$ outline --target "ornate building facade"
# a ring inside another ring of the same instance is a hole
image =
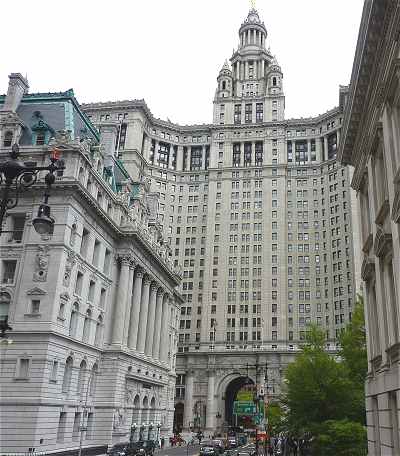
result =
[[[138,180],[151,178],[151,190],[159,195],[159,210],[165,236],[171,248],[175,266],[183,265],[182,295],[185,303],[181,307],[178,346],[175,427],[180,428],[200,427],[212,430],[232,422],[232,402],[234,394],[244,382],[249,364],[249,376],[256,382],[255,365],[267,366],[271,394],[278,394],[283,370],[295,355],[300,343],[305,339],[308,324],[312,322],[325,329],[328,349],[335,349],[337,336],[351,317],[356,291],[355,272],[359,267],[354,258],[353,249],[358,229],[353,223],[351,215],[354,199],[350,189],[351,171],[336,160],[341,131],[347,88],[340,88],[339,106],[315,118],[284,119],[285,101],[282,70],[267,46],[267,31],[256,10],[252,9],[239,29],[239,46],[218,74],[213,109],[213,124],[181,126],[155,118],[142,100],[85,104],[82,108],[101,132],[112,124],[118,129],[117,154],[131,176]]]
[[[400,393],[399,359],[400,336],[399,332],[400,324],[400,257],[399,227],[400,217],[400,121],[399,112],[400,86],[399,73],[400,53],[399,44],[400,2],[368,0],[364,5],[343,126],[343,140],[339,150],[339,158],[344,165],[350,164],[355,168],[351,185],[357,192],[361,230],[362,260],[362,278],[365,284],[364,291],[369,369],[366,385],[366,399],[369,455],[400,455],[399,415]]]
[[[0,240],[0,318],[9,317],[11,343],[0,343],[0,437],[2,454],[37,452],[68,454],[82,445],[84,454],[104,454],[107,445],[128,440],[132,429],[134,439],[171,435],[173,425],[177,329],[181,299],[176,290],[181,280],[181,272],[174,266],[157,214],[158,195],[150,190],[148,180],[133,179],[115,155],[114,148],[118,133],[115,125],[103,125],[101,137],[79,106],[72,92],[29,94],[27,81],[19,74],[11,74],[7,95],[0,97],[0,158],[4,162],[13,144],[19,144],[22,161],[45,165],[50,150],[57,148],[66,166],[63,176],[58,176],[51,193],[50,203],[55,225],[52,235],[41,236],[34,230],[31,221],[41,201],[45,185],[42,175],[30,191],[21,194],[18,206],[9,211]]]

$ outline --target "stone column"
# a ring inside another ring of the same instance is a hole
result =
[[[307,139],[307,162],[311,162],[311,139]]]
[[[183,147],[180,145],[178,145],[177,150],[176,164],[176,168],[178,171],[182,171],[183,169]]]
[[[132,308],[130,316],[130,322],[128,340],[128,346],[132,349],[136,349],[137,345],[137,341],[139,322],[139,316],[141,304],[142,283],[143,279],[143,270],[138,269],[135,276],[134,281],[132,300],[131,304]]]
[[[159,141],[155,140],[154,148],[153,161],[154,159],[153,163],[156,164],[158,161],[158,142]]]
[[[160,340],[159,355],[159,359],[163,362],[167,362],[168,354],[168,344],[169,322],[169,298],[167,294],[162,302],[162,308],[161,329]]]
[[[132,261],[129,266],[129,279],[127,288],[126,305],[126,310],[125,323],[123,341],[123,345],[127,346],[128,344],[129,329],[130,323],[130,318],[132,306],[132,294],[133,282],[135,263],[136,262]]]
[[[327,160],[328,158],[328,139],[326,135],[323,137],[324,141],[324,147],[323,156],[324,158],[322,159]]]
[[[162,315],[164,296],[164,291],[160,289],[157,295],[156,309],[155,318],[155,325],[153,342],[152,347],[152,357],[159,359],[160,357],[160,347],[161,335]]]
[[[148,276],[145,277],[141,296],[140,313],[139,318],[138,335],[137,348],[136,346],[137,351],[144,353],[146,337],[146,329],[147,319],[149,300],[150,288],[151,278]]]
[[[205,170],[206,168],[206,145],[203,145],[202,148],[202,169]]]
[[[189,429],[189,424],[192,420],[193,412],[193,393],[194,375],[194,371],[188,370],[186,374],[185,397],[183,426],[185,429]]]
[[[157,295],[158,286],[155,282],[151,286],[150,293],[149,306],[148,311],[146,328],[145,351],[145,355],[151,356],[153,348],[152,346],[153,342],[154,332],[154,325],[155,311]]]
[[[207,397],[206,420],[206,429],[214,429],[214,419],[215,415],[214,402],[215,375],[215,371],[211,368],[208,372],[208,386]]]
[[[112,344],[122,344],[123,340],[124,327],[126,308],[127,291],[129,278],[129,268],[131,259],[130,255],[120,255],[119,258],[121,262],[121,268],[119,277],[119,281],[117,295],[115,303],[114,318],[112,336]]]

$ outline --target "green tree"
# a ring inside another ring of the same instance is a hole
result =
[[[352,315],[352,319],[340,336],[340,342],[341,346],[340,355],[344,363],[348,370],[352,380],[360,384],[364,384],[368,368],[366,341],[366,334],[364,316],[363,300],[361,296],[358,296],[358,299]]]
[[[367,434],[366,429],[362,424],[345,420],[340,421],[326,421],[321,427],[319,433],[312,442],[313,454],[317,456],[367,456]]]
[[[365,423],[365,391],[364,386],[368,368],[364,314],[363,303],[362,297],[358,295],[358,299],[353,313],[351,322],[347,326],[340,336],[340,341],[341,347],[339,355],[345,368],[352,387],[353,395],[352,401],[355,413],[355,419],[361,423]]]
[[[353,386],[346,374],[346,370],[343,364],[339,362],[326,351],[324,334],[317,326],[311,326],[308,335],[306,344],[302,347],[302,353],[288,367],[286,371],[286,387],[285,402],[289,410],[289,424],[293,430],[306,430],[315,433],[320,425],[325,421],[330,420],[353,419],[355,414],[353,408]]]
[[[268,424],[268,430],[270,435],[276,435],[281,432],[286,430],[285,414],[280,404],[276,403],[269,403],[266,412],[266,416]]]

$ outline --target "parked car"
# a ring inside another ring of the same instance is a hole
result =
[[[227,440],[229,448],[236,448],[238,447],[238,443],[237,442],[236,437],[232,436],[228,436]]]
[[[223,440],[219,439],[215,439],[213,440],[212,441],[213,445],[218,449],[220,455],[221,454],[225,451],[225,445]]]
[[[129,443],[120,443],[113,445],[107,452],[108,455],[111,456],[128,456],[128,451]]]
[[[218,448],[214,445],[213,441],[203,441],[200,448],[200,456],[218,456],[220,453]]]

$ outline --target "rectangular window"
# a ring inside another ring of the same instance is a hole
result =
[[[2,283],[9,284],[14,283],[15,277],[16,268],[17,264],[17,260],[3,260],[2,263]]]
[[[24,214],[13,214],[11,217],[11,221],[12,225],[10,229],[12,231],[11,236],[9,241],[12,242],[16,242],[21,243],[25,225],[26,215]]]
[[[251,123],[252,121],[252,104],[246,104],[245,107],[245,123]]]
[[[63,442],[64,440],[66,428],[67,418],[67,413],[65,412],[60,412],[58,427],[57,434],[57,442]]]
[[[31,313],[34,314],[38,314],[40,311],[40,300],[32,300],[31,303]]]
[[[79,433],[80,428],[81,414],[80,412],[76,412],[74,418],[72,436],[72,440],[74,441],[78,440],[80,432]]]
[[[81,241],[81,243],[80,254],[84,257],[86,257],[89,243],[90,237],[89,231],[84,228],[83,229]]]
[[[111,261],[111,251],[107,249],[106,249],[105,253],[103,269],[104,274],[108,275],[110,273]]]
[[[77,273],[75,287],[75,294],[79,295],[80,296],[82,291],[83,279],[83,272],[82,274],[79,270]]]
[[[53,382],[57,382],[58,366],[59,364],[57,360],[53,360],[51,368],[50,377],[50,381]]]
[[[100,250],[101,246],[100,241],[99,241],[96,239],[95,241],[93,253],[92,264],[96,267],[98,267],[99,263]]]
[[[263,104],[261,103],[257,103],[256,106],[256,123],[263,122]]]
[[[30,359],[28,358],[22,358],[18,359],[17,364],[16,378],[21,379],[28,379],[29,373],[30,363]]]
[[[100,308],[104,309],[105,308],[106,300],[106,289],[102,288],[101,287],[100,298],[100,302],[99,304]]]

